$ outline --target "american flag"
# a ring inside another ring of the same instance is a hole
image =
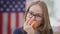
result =
[[[16,28],[21,27],[24,21],[23,17],[24,15],[25,10],[25,6],[26,0],[0,0],[0,34],[13,34],[13,32]]]

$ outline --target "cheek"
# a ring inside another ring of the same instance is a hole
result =
[[[26,20],[29,20],[31,18],[26,17]]]
[[[42,18],[40,18],[35,21],[40,22],[42,21]]]
[[[37,22],[37,24],[41,24],[42,23],[42,19],[38,19]]]

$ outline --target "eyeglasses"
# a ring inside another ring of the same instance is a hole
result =
[[[43,18],[44,17],[38,14],[33,14],[32,12],[28,12],[27,16],[28,18],[32,18],[33,16],[37,19]]]

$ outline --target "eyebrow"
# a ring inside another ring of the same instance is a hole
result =
[[[36,14],[36,15],[40,15],[41,16],[43,14],[37,13]],[[28,12],[34,14],[34,12],[32,11],[30,11]]]

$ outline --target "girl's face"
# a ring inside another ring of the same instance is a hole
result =
[[[43,12],[41,6],[37,5],[33,5],[29,10],[27,14],[26,20],[32,18],[33,17],[36,21],[38,26],[39,25],[42,23],[43,17]]]

